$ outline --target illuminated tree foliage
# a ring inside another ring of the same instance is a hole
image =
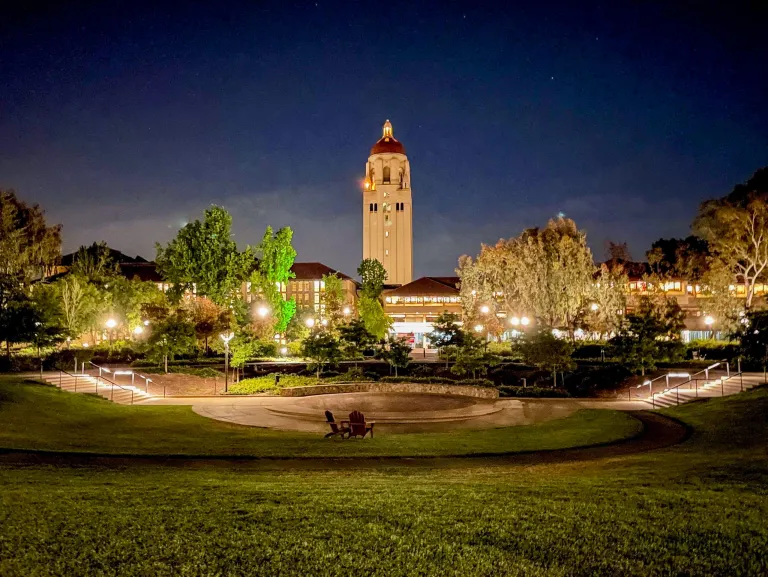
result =
[[[744,284],[746,291],[745,309],[751,308],[753,303],[755,284],[764,281],[768,270],[768,167],[758,171],[746,184],[735,187],[732,193],[723,198],[705,201],[700,207],[699,212],[694,222],[694,228],[708,243],[714,261],[729,270],[738,282]]]
[[[576,224],[566,217],[551,220],[544,229],[535,228],[526,230],[518,237],[499,241],[494,247],[483,245],[476,261],[466,256],[460,259],[457,273],[461,279],[461,293],[465,322],[475,320],[476,310],[484,304],[497,303],[510,315],[523,315],[535,318],[546,326],[564,328],[572,333],[578,325],[593,296],[595,267],[590,249],[587,245],[585,233],[577,229]]]
[[[205,211],[204,221],[196,220],[183,227],[174,239],[164,247],[156,243],[158,269],[172,286],[168,294],[176,303],[186,291],[193,292],[209,298],[218,305],[227,306],[235,299],[242,283],[255,265],[255,260],[251,249],[247,247],[243,252],[239,252],[231,231],[232,217],[224,208],[213,206]]]
[[[271,332],[281,334],[285,332],[290,321],[296,311],[296,303],[295,298],[285,299],[280,291],[280,287],[285,285],[289,279],[296,277],[291,271],[296,255],[296,250],[291,245],[293,233],[290,227],[284,227],[273,233],[272,227],[268,226],[261,242],[258,247],[261,254],[261,258],[258,266],[251,275],[251,291],[264,301],[265,305],[269,308],[271,317],[275,321]]]
[[[358,311],[367,331],[380,339],[385,337],[392,322],[390,318],[384,311],[380,298],[387,275],[385,268],[377,259],[363,259],[356,273],[361,277],[362,289],[358,302]]]
[[[42,209],[37,205],[29,205],[17,198],[16,193],[12,190],[0,190],[0,274],[9,276],[26,285],[36,278],[40,278],[51,274],[60,257],[61,237],[61,225],[47,226]]]
[[[336,329],[344,320],[343,310],[345,301],[343,281],[338,275],[334,274],[323,275],[321,284],[324,288],[320,296],[320,302],[323,312],[323,316],[328,322],[328,328],[332,330]]]
[[[569,341],[557,338],[553,335],[552,330],[545,327],[542,327],[527,334],[519,346],[525,363],[551,372],[553,376],[553,386],[557,385],[557,373],[575,369],[576,363],[572,360],[573,346]]]

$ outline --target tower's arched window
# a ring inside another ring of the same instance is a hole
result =
[[[383,168],[383,183],[390,183],[390,167],[386,166],[384,167]]]
[[[378,208],[378,207],[377,203],[374,203],[374,212],[377,212]]]

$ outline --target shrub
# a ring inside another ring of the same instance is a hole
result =
[[[567,375],[565,385],[566,389],[572,394],[576,396],[589,396],[599,391],[610,390],[616,390],[621,387],[624,381],[631,375],[631,371],[622,365],[612,364],[607,366],[589,367],[583,367],[571,374]]]
[[[525,387],[503,386],[499,388],[499,393],[500,397],[540,398],[566,398],[571,396],[565,389],[559,389],[535,387]]]
[[[238,394],[242,395],[269,392],[276,392],[283,388],[288,388],[321,384],[315,377],[307,377],[296,375],[275,373],[265,376],[246,379],[229,386],[229,394]],[[280,377],[279,384],[276,383],[276,376]]]
[[[495,387],[493,381],[486,379],[465,379],[459,380],[442,377],[402,377],[385,376],[380,379],[380,382],[389,383],[414,383],[437,384],[486,387]]]
[[[323,382],[333,383],[354,382],[369,382],[374,380],[365,374],[361,368],[357,367],[354,367],[349,369],[346,373],[340,374],[336,374],[328,378],[323,378]]]
[[[738,343],[733,343],[724,341],[706,340],[692,341],[686,345],[686,351],[685,358],[692,361],[694,352],[698,354],[698,359],[723,360],[730,360],[735,358],[739,355],[740,349]]]
[[[595,359],[608,358],[614,355],[613,347],[608,342],[591,342],[577,345],[572,355],[572,358],[577,359]]]

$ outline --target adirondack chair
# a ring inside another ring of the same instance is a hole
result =
[[[349,427],[343,421],[340,426],[336,423],[332,412],[326,409],[325,414],[328,423],[331,429],[331,432],[325,435],[325,439],[337,435],[341,435],[342,439],[349,431]]]
[[[360,411],[355,411],[349,414],[349,431],[346,438],[354,437],[359,437],[364,438],[369,431],[371,434],[371,438],[373,438],[373,431],[375,422],[373,421],[366,423],[364,415]]]

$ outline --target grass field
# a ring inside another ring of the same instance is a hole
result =
[[[677,447],[631,456],[560,464],[479,466],[426,470],[382,465],[358,470],[263,471],[258,462],[160,466],[85,466],[57,467],[0,460],[0,575],[515,575],[538,576],[595,575],[765,575],[768,546],[768,391],[763,388],[740,395],[685,406],[669,411],[695,428],[692,438]]]
[[[380,456],[444,456],[563,448],[611,441],[635,435],[640,427],[638,421],[623,413],[611,411],[580,411],[571,417],[536,425],[471,431],[465,430],[449,433],[378,435],[373,439],[345,441],[325,438],[317,434],[283,432],[229,424],[198,416],[187,406],[120,406],[94,396],[62,392],[50,386],[23,383],[14,379],[0,379],[0,447],[63,451],[79,451],[120,454],[247,455],[265,457]]]

